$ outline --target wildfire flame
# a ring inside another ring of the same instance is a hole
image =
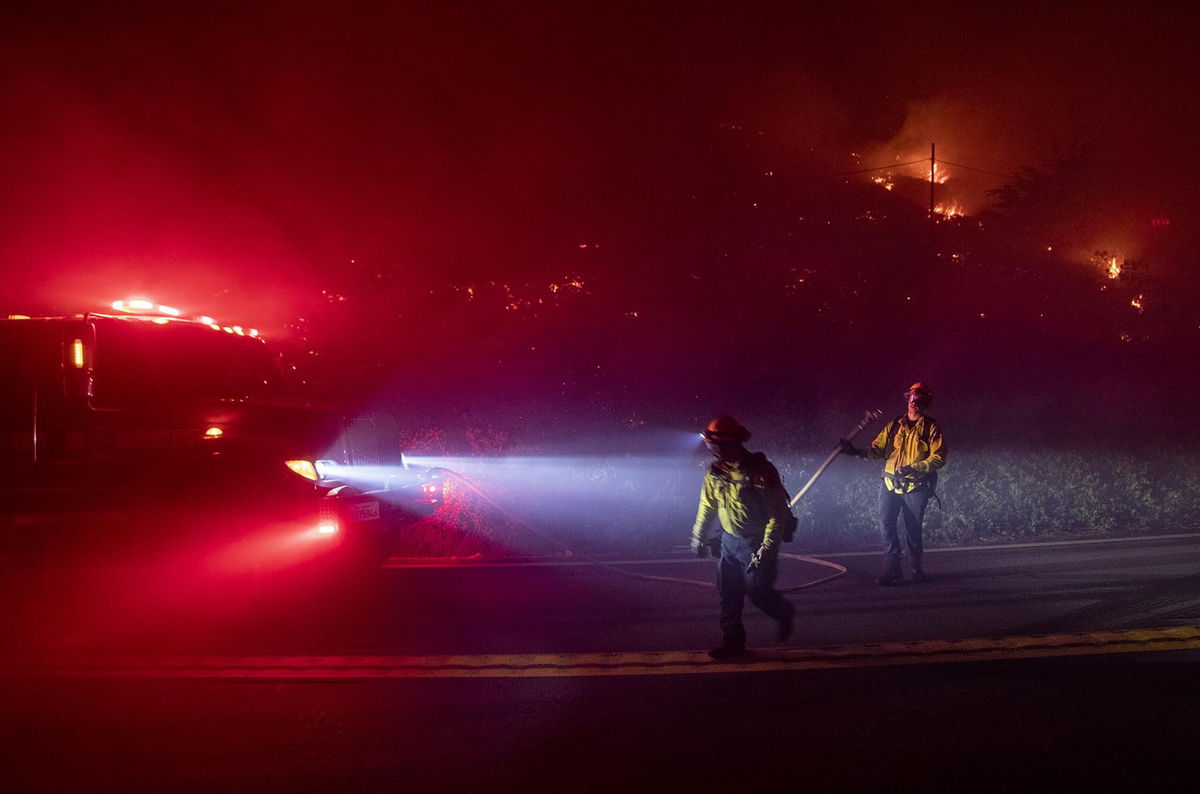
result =
[[[950,174],[942,164],[934,161],[930,167],[920,163],[915,163],[910,166],[906,175],[911,178],[940,185],[946,183],[950,178]],[[882,175],[871,177],[872,182],[890,191],[895,188],[895,175],[893,171],[887,169]]]
[[[1132,300],[1131,299],[1131,304],[1139,313],[1143,313],[1145,309],[1144,300],[1144,295],[1140,294]]]
[[[957,217],[961,217],[965,214],[962,206],[957,202],[952,202],[948,204],[940,203],[934,206],[934,214],[938,215],[947,220]]]
[[[908,159],[896,156],[898,164],[894,169],[876,169],[877,175],[868,177],[871,182],[888,191],[894,191],[898,180],[916,180],[929,184],[931,192],[934,185],[944,185],[951,179],[951,174],[945,165],[935,160],[922,160],[918,155]],[[956,201],[943,201],[935,206],[933,213],[941,221],[965,216],[965,208]]]
[[[923,179],[939,184],[945,184],[949,179],[949,173],[935,160],[932,165],[932,169],[924,169],[921,175]]]
[[[1117,257],[1113,256],[1107,260],[1107,271],[1106,271],[1108,278],[1114,280],[1120,277],[1122,269],[1123,263],[1119,261]]]

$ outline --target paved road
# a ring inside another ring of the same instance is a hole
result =
[[[64,580],[14,573],[5,581],[1,741],[17,789],[264,790],[584,790],[777,786],[823,790],[1044,788],[1089,783],[1104,791],[1123,785],[1183,787],[1200,781],[1193,758],[1200,732],[1193,708],[1200,695],[1200,538],[1194,535],[1118,542],[934,552],[929,558],[930,584],[875,587],[875,555],[821,555],[848,570],[843,577],[791,595],[801,610],[797,636],[784,647],[769,645],[770,624],[755,615],[748,624],[759,654],[747,665],[713,666],[701,652],[715,640],[715,593],[708,585],[712,562],[673,557],[604,567],[588,564],[410,567],[402,561],[351,586],[304,582],[279,591],[261,582],[209,590],[213,581],[146,581],[109,572],[89,579],[111,589],[62,595]],[[831,573],[830,568],[788,559],[782,584],[798,586]],[[472,662],[495,666],[481,678],[459,676]],[[669,666],[613,673],[640,660]],[[431,675],[411,676],[417,663],[433,666]]]

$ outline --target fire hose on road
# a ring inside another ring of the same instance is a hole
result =
[[[779,556],[833,569],[834,573],[815,580],[798,585],[779,589],[783,593],[792,593],[812,588],[845,575],[847,569],[842,565],[826,560],[799,554],[781,552]],[[633,573],[598,560],[588,559],[587,561],[598,566],[607,568],[633,578],[711,588],[715,587],[715,583],[672,577],[665,577]],[[821,464],[805,484],[788,503],[789,508],[794,507],[828,468],[841,452],[840,443]],[[883,411],[877,409],[866,411],[863,418],[850,433],[844,437],[846,441],[851,441],[856,437],[872,422],[882,416]]]

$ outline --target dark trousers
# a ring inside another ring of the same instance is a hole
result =
[[[902,516],[904,529],[903,540],[914,568],[920,568],[923,551],[922,527],[924,514],[930,497],[930,491],[923,487],[905,494],[899,494],[889,491],[885,483],[881,488],[879,500],[879,525],[885,558],[890,566],[898,566],[901,552],[901,541],[898,529],[899,520]]]
[[[777,575],[777,558],[773,556],[749,573],[747,569],[752,554],[761,544],[761,538],[747,539],[721,531],[721,553],[718,562],[718,586],[720,598],[720,622],[724,646],[745,646],[746,634],[742,619],[744,598],[748,596],[753,604],[769,616],[778,621],[783,620],[791,614],[793,607],[774,586]]]

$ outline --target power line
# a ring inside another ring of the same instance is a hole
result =
[[[877,171],[885,171],[897,168],[905,167],[911,165],[924,164],[930,161],[927,157],[922,159],[901,163],[840,173],[828,175],[826,178],[840,178],[840,177],[872,172]]]
[[[937,160],[936,162],[953,167],[981,173],[1005,179],[1009,178],[1012,175],[1002,174],[986,170],[942,160]]]
[[[835,179],[874,172],[887,171],[914,165],[928,165],[931,159],[927,157],[911,161],[830,174],[814,174],[772,178],[768,180],[752,180],[757,184],[766,184],[784,182],[794,182],[819,179]],[[985,174],[999,178],[1006,179],[1011,176],[934,158],[935,163]],[[926,181],[927,177],[919,177],[913,176],[912,178],[921,181]]]

